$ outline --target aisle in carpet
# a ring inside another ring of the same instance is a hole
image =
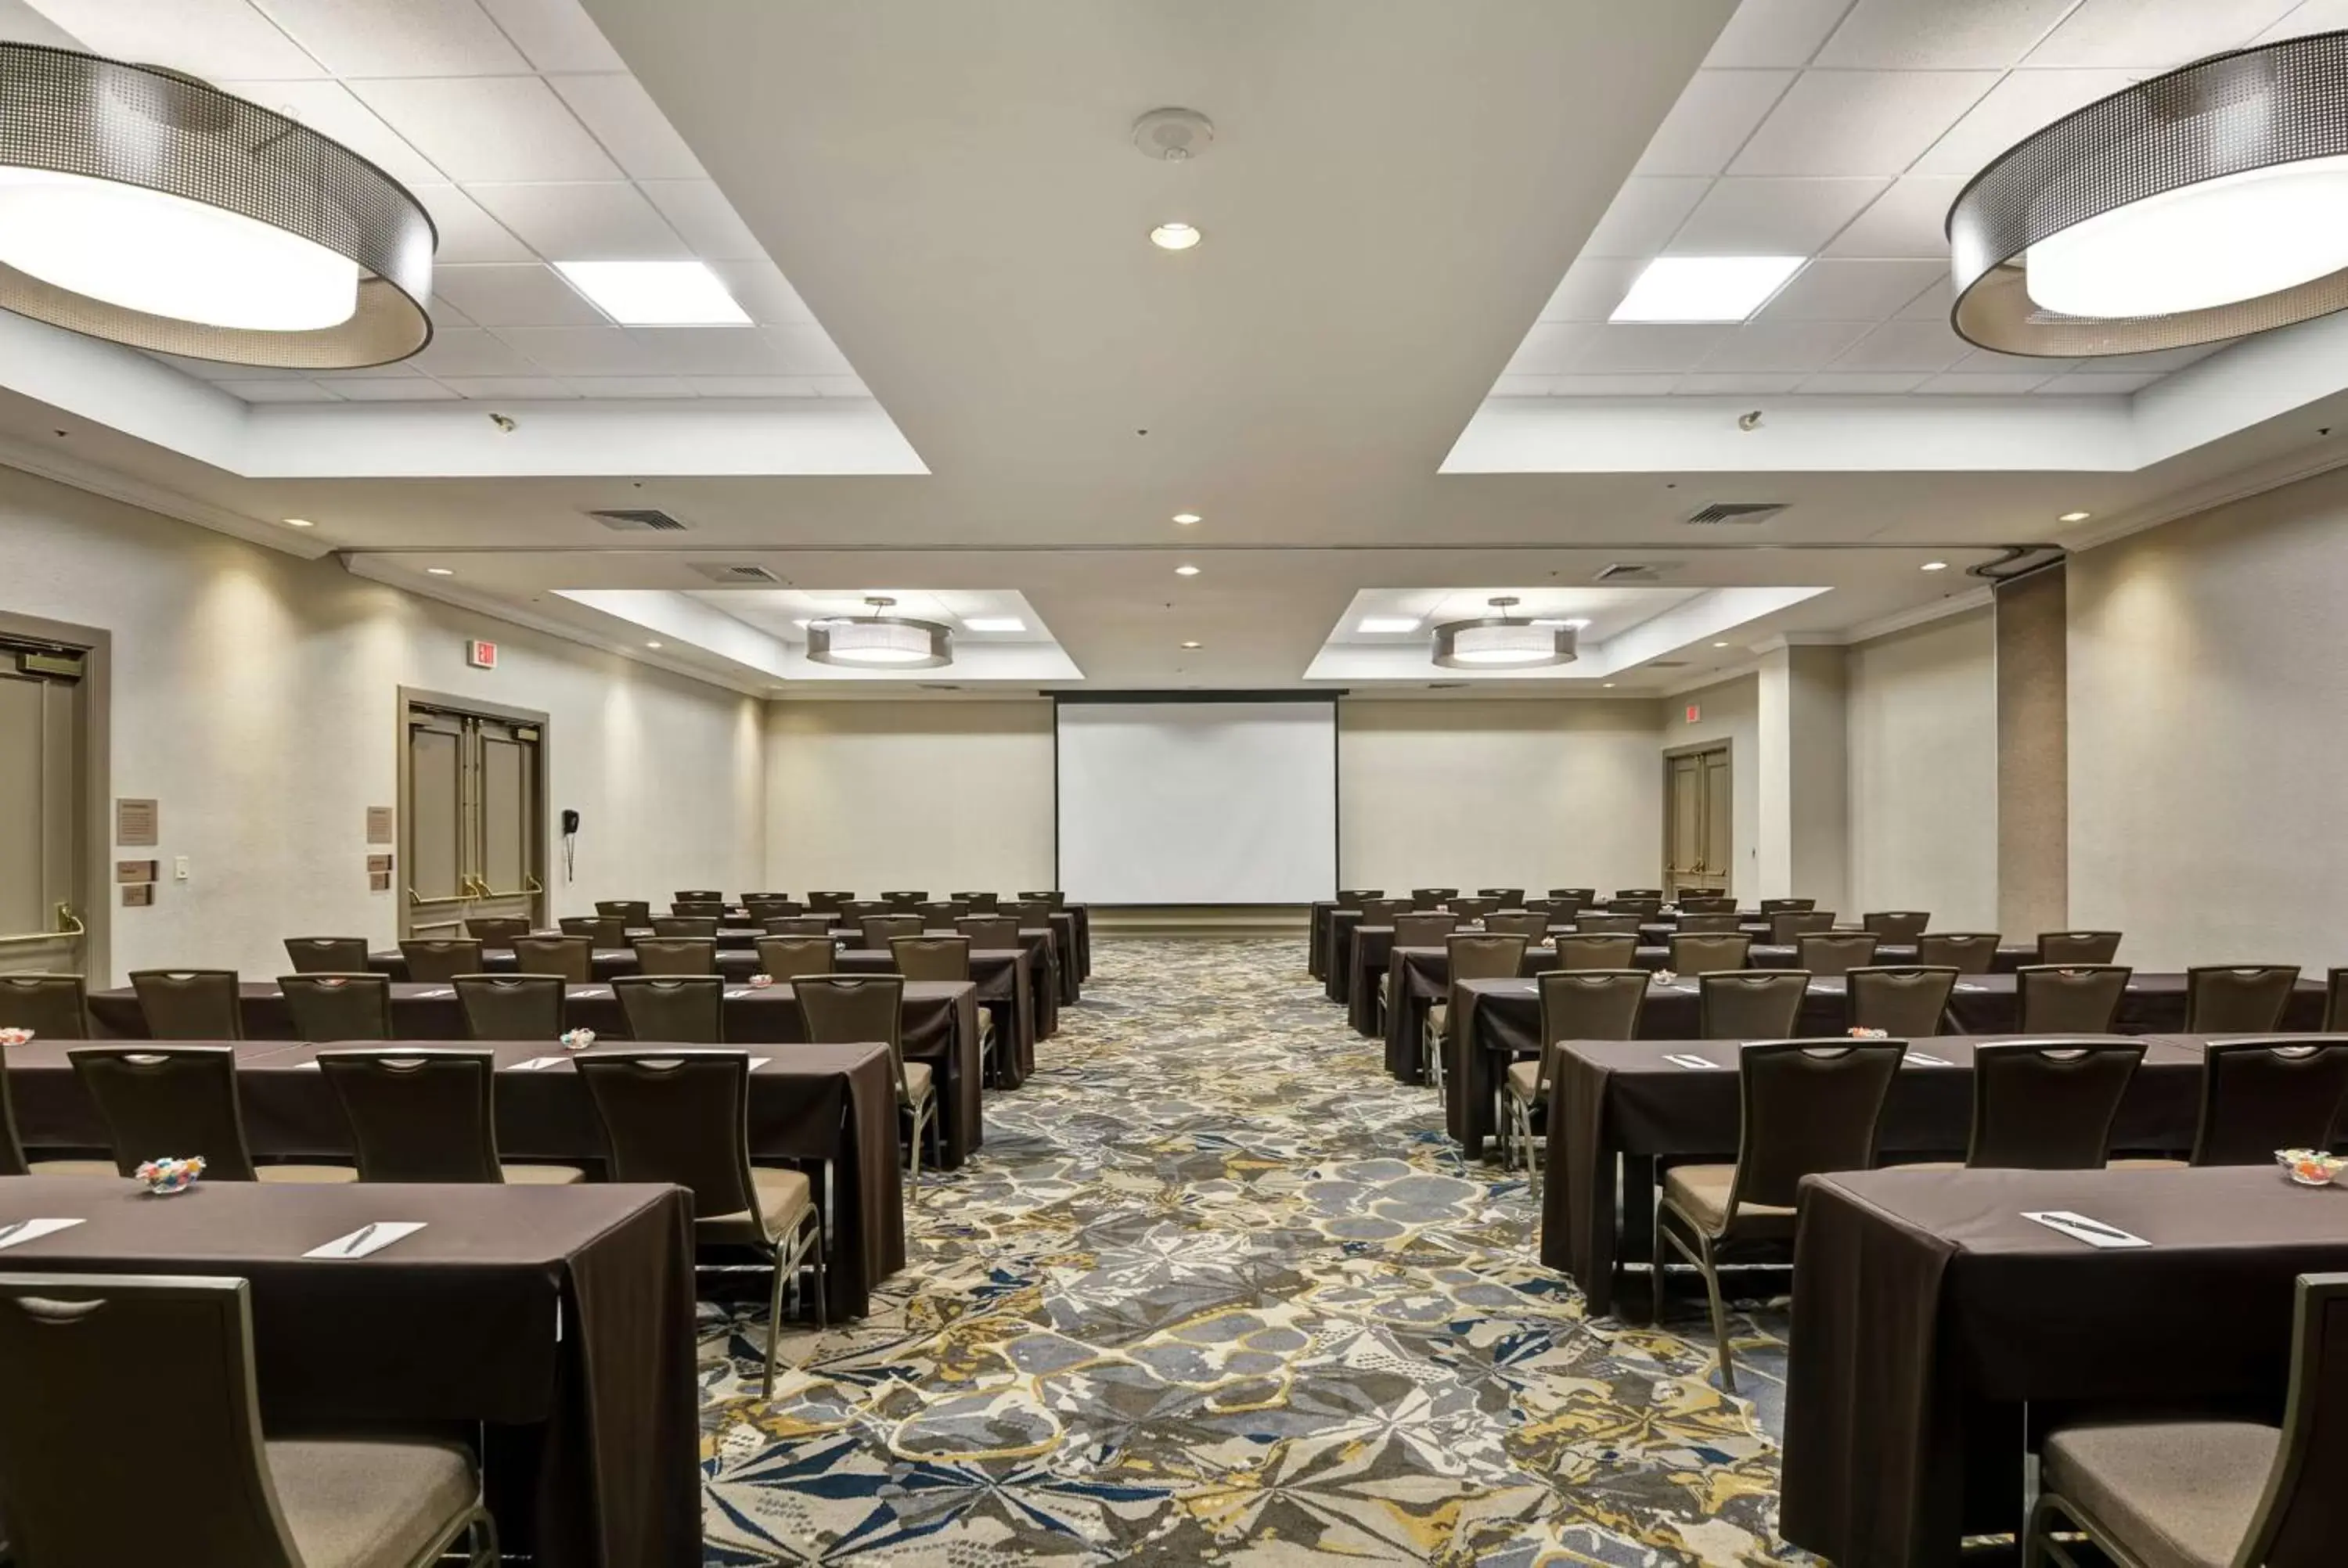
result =
[[[1777,1461],[1761,1415],[1710,1386],[1701,1307],[1681,1307],[1668,1333],[1581,1321],[1580,1294],[1533,1260],[1533,1207],[1521,1177],[1461,1163],[1426,1090],[1397,1084],[1297,966],[1294,941],[1102,943],[1094,980],[1023,1090],[988,1096],[986,1149],[911,1213],[908,1270],[880,1291],[873,1316],[845,1330],[789,1335],[773,1402],[751,1400],[763,1324],[712,1322],[704,1345],[707,1563],[1735,1563],[1799,1559],[1771,1533]],[[1740,1319],[1740,1363],[1774,1407],[1781,1317]]]

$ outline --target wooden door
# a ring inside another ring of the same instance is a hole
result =
[[[1730,892],[1733,864],[1733,789],[1729,751],[1725,746],[1669,755],[1665,759],[1664,861],[1666,895],[1725,893]]]
[[[86,973],[88,957],[84,941],[86,815],[86,721],[79,652],[0,639],[0,972]]]
[[[460,930],[465,920],[481,916],[520,916],[539,926],[545,923],[542,728],[539,723],[411,701],[407,705],[401,859],[404,868],[403,935],[442,935]]]

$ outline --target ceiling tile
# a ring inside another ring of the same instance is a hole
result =
[[[736,212],[715,183],[705,180],[647,180],[640,188],[697,255],[705,260],[754,261],[765,258],[765,249]]]
[[[551,85],[630,177],[640,179],[706,179],[706,171],[640,84],[628,75],[565,76],[551,78]]]
[[[1966,182],[1962,177],[1910,176],[1899,179],[1825,248],[1828,255],[1867,257],[1929,257],[1945,261],[1949,254],[1944,222],[1949,207]]]
[[[1930,372],[1850,372],[1832,371],[1809,376],[1801,383],[1799,390],[1805,395],[1873,395],[1902,394],[1910,391],[1930,378]]]
[[[430,378],[421,375],[404,378],[337,379],[333,388],[346,400],[364,402],[423,401],[454,400],[456,394]]]
[[[1548,392],[1551,396],[1658,396],[1670,395],[1678,384],[1679,376],[1666,374],[1578,374],[1550,378]]]
[[[664,399],[688,398],[695,395],[684,381],[671,377],[587,377],[574,379],[569,384],[580,396],[592,399]]]
[[[1729,166],[1729,173],[1751,176],[1893,176],[1902,172],[1965,114],[1997,82],[1996,73],[1982,71],[1813,71],[1801,75]]]
[[[761,325],[813,323],[816,317],[774,262],[761,259],[754,261],[718,261],[710,262],[710,270],[722,281],[737,303]]]
[[[1785,321],[1746,323],[1733,330],[1701,363],[1704,372],[1814,372],[1824,367],[1869,331],[1869,323],[1854,322]]]
[[[2020,60],[2056,26],[2078,0],[1859,0],[1814,61],[1819,66],[1911,70],[1943,68],[2007,68]]]
[[[307,380],[289,379],[285,380],[242,380],[221,381],[215,384],[223,391],[247,403],[256,404],[270,403],[335,402],[343,400],[337,392],[323,384]]]
[[[2085,0],[2027,59],[2032,67],[2080,66],[2168,69],[2204,56],[2240,46],[2281,19],[2291,10],[2295,0]]]
[[[650,353],[626,331],[615,326],[593,327],[519,327],[496,329],[496,335],[546,370],[561,376],[620,376],[659,373]]]
[[[505,227],[550,261],[689,260],[685,244],[634,186],[624,183],[595,182],[551,184],[468,184],[464,190]]]
[[[2076,360],[2061,358],[2038,358],[2003,354],[1985,349],[1974,348],[1950,368],[1954,373],[1966,374],[1993,373],[2036,374],[2041,380],[2073,370],[2080,363]]]
[[[1648,264],[1646,257],[1583,257],[1574,261],[1540,315],[1543,322],[1602,322],[1608,318]]]
[[[1720,173],[1793,81],[1796,73],[1783,70],[1703,70],[1697,72],[1658,128],[1633,170],[1638,175],[1698,176]]]
[[[37,10],[91,52],[113,57],[151,62],[215,81],[321,77],[331,74],[244,0],[38,0]]]
[[[1966,374],[1946,374],[1932,377],[1915,390],[1920,395],[2020,395],[2033,391],[2050,378],[2046,374],[2032,374],[2000,373]]]
[[[2127,72],[2060,69],[2015,71],[2007,76],[1916,162],[1913,172],[1971,177],[2019,141],[2087,104],[2128,87],[2135,78]]]
[[[1725,325],[1667,323],[1623,323],[1598,327],[1575,360],[1575,372],[1588,374],[1677,373],[1694,370],[1733,330]]]
[[[1803,378],[1797,373],[1755,373],[1724,374],[1702,373],[1681,377],[1673,390],[1681,395],[1771,395],[1791,393]]]
[[[1926,259],[1890,260],[1819,259],[1804,267],[1758,313],[1756,321],[1848,321],[1878,322],[1890,317],[1947,275],[1946,263]]]
[[[1936,261],[1934,265],[1941,274],[1932,285],[1896,313],[1898,319],[1911,321],[1935,321],[1947,323],[1952,312],[1953,290],[1945,263]]]
[[[426,374],[438,378],[448,376],[535,376],[541,368],[510,345],[479,327],[438,332],[432,342],[408,363]]]
[[[775,374],[816,376],[853,376],[853,369],[822,327],[809,323],[761,328],[760,333],[775,354],[777,362],[771,368]]]
[[[361,379],[410,379],[420,374],[410,361],[399,361],[386,364],[335,369],[313,369],[301,373],[314,379],[333,382]]]
[[[1596,327],[1589,323],[1538,323],[1531,328],[1503,372],[1510,375],[1544,375],[1559,374],[1571,368],[1580,353],[1597,334]]]
[[[451,185],[417,185],[410,188],[432,218],[438,236],[436,266],[463,263],[525,261],[531,258],[530,251],[482,210],[471,199]]]
[[[222,89],[289,117],[378,165],[395,179],[406,184],[443,181],[447,177],[337,81],[261,81],[219,82]]]
[[[1676,255],[1812,255],[1848,224],[1885,190],[1886,180],[1862,179],[1732,179],[1717,180],[1666,248]]]
[[[2161,379],[2161,373],[2150,372],[2115,374],[2083,371],[2058,375],[2034,390],[2040,395],[2129,395]]]
[[[1634,257],[1645,259],[1659,253],[1711,187],[1707,178],[1632,178],[1625,181],[1585,243],[1581,254],[1585,257]]]
[[[0,0],[0,41],[25,43],[61,48],[81,48],[80,41],[43,15],[26,0]]]
[[[427,310],[436,331],[478,324],[452,303],[437,293],[428,300]]]
[[[527,71],[530,66],[474,0],[252,0],[259,8],[339,77],[492,76]]]
[[[208,381],[280,379],[304,379],[313,373],[287,369],[243,365],[178,356],[158,352],[149,352],[146,357],[169,365],[185,374]]]
[[[683,375],[742,375],[790,374],[801,368],[784,363],[784,356],[759,328],[740,326],[633,328],[631,332],[644,352],[644,365],[658,373]]]
[[[2104,356],[2082,362],[2083,367],[2090,366],[2106,373],[2127,373],[2144,371],[2172,372],[2219,353],[2232,344],[2226,343],[2133,354]]]
[[[477,323],[484,327],[606,324],[607,318],[569,285],[551,267],[536,262],[507,264],[449,266],[438,270],[435,287]]]
[[[613,180],[622,178],[620,170],[542,78],[526,77],[354,82],[353,90],[399,133],[458,183],[489,182]]]
[[[1709,67],[1797,67],[1807,65],[1851,5],[1851,0],[1743,0],[1718,35],[1704,63]]]
[[[1837,372],[1938,372],[1947,369],[1972,350],[1969,345],[1943,323],[1893,321],[1877,327],[1848,350],[1832,366]]]
[[[760,399],[788,397],[813,397],[818,395],[815,378],[781,376],[693,376],[687,378],[687,384],[696,395],[714,398]]]
[[[815,388],[819,396],[828,398],[871,399],[872,395],[870,388],[857,375],[851,374],[819,375],[807,378]]]
[[[535,68],[543,72],[616,72],[627,69],[623,61],[605,39],[578,0],[480,0],[483,7]]]
[[[441,384],[460,397],[470,399],[543,400],[572,399],[580,396],[567,381],[552,377],[517,376],[506,377],[468,377],[440,376]]]
[[[1546,395],[1550,377],[1538,374],[1502,374],[1488,391],[1488,396],[1499,397],[1538,396]],[[809,395],[814,395],[810,387]]]
[[[2256,42],[2264,43],[2313,33],[2348,28],[2348,0],[2305,0],[2258,37]]]

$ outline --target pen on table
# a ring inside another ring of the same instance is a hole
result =
[[[0,1243],[4,1243],[27,1227],[30,1222],[15,1222],[5,1225],[0,1225]]]
[[[345,1249],[345,1255],[353,1255],[370,1239],[378,1228],[376,1224],[371,1223],[360,1230],[346,1245]]]
[[[2138,1239],[2129,1234],[2081,1216],[2067,1214],[2058,1217],[2058,1223],[2075,1228],[2091,1232],[2117,1239],[2129,1240]]]

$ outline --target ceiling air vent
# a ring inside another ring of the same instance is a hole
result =
[[[1727,502],[1709,504],[1684,518],[1687,524],[1695,526],[1749,525],[1764,522],[1787,509],[1787,504],[1776,503]]]
[[[1657,660],[1649,661],[1643,668],[1653,670],[1674,669],[1686,667],[1690,661],[1675,660]]]
[[[609,528],[618,531],[685,531],[688,525],[670,514],[656,508],[622,508],[604,510],[591,510],[586,514]]]
[[[963,689],[961,685],[953,683],[926,682],[918,682],[919,690],[937,692],[958,692]]]
[[[751,564],[708,563],[694,562],[690,567],[694,571],[714,581],[727,584],[776,584],[781,580],[771,571],[761,566]]]
[[[1618,563],[1609,564],[1595,575],[1594,580],[1601,583],[1642,583],[1658,581],[1665,568],[1655,563]]]

